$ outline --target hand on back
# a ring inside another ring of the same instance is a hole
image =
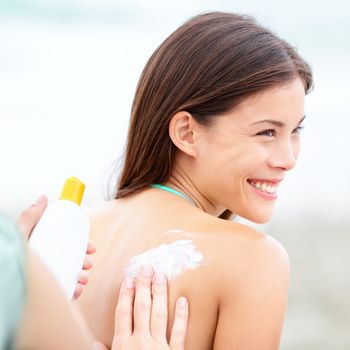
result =
[[[166,338],[166,331],[168,314],[167,311],[167,282],[163,275],[157,273],[153,274],[151,267],[144,267],[139,273],[136,280],[136,285],[132,279],[127,277],[124,281],[121,287],[115,315],[115,336],[112,346],[112,350],[183,350],[185,345],[185,340],[188,318],[188,306],[187,299],[182,297],[177,300],[173,325],[169,345]],[[95,343],[96,350],[107,350],[107,347],[100,343]]]

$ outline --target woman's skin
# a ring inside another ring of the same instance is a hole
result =
[[[68,300],[55,280],[36,256],[29,249],[27,263],[27,298],[22,320],[18,333],[16,349],[57,350],[96,349],[108,349],[100,342],[96,342],[80,313]],[[165,279],[152,281],[153,270],[146,277],[140,272],[137,277],[136,284],[131,280],[125,280],[120,290],[119,300],[115,312],[114,340],[112,350],[146,350],[150,349],[165,350],[183,350],[187,325],[188,311],[187,301],[182,298],[177,305],[175,311],[176,316],[173,324],[171,340],[169,346],[165,339],[165,330],[167,322],[167,285]],[[27,239],[47,206],[47,197],[41,197],[38,201],[23,212],[18,221],[18,226]],[[75,296],[79,297],[85,285],[85,280],[79,281]],[[90,245],[87,253],[92,253],[96,250]],[[139,326],[132,330],[132,322]],[[91,268],[91,262],[87,265]]]
[[[171,177],[165,184],[184,193],[194,201],[197,206],[178,196],[152,187],[135,195],[105,203],[91,212],[91,237],[98,249],[93,258],[94,267],[86,290],[77,303],[95,336],[110,346],[113,340],[114,328],[114,311],[125,268],[132,257],[154,247],[181,239],[189,239],[205,258],[204,264],[169,281],[169,310],[173,309],[177,298],[182,295],[189,299],[190,311],[189,325],[185,349],[274,350],[278,349],[287,301],[289,273],[289,263],[287,254],[282,246],[272,238],[245,225],[216,218],[228,207],[235,213],[255,222],[265,222],[270,220],[277,195],[256,188],[260,186],[274,193],[286,173],[294,167],[299,151],[299,138],[300,124],[304,117],[304,100],[305,90],[302,81],[298,78],[287,84],[263,91],[244,100],[230,112],[214,119],[213,125],[206,127],[200,126],[186,110],[176,113],[170,122],[169,133],[174,145],[178,148]],[[170,311],[170,321],[175,315]]]

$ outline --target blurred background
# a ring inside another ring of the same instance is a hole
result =
[[[274,219],[267,225],[258,227],[280,241],[288,250],[292,269],[289,307],[281,343],[281,350],[350,350],[350,270],[350,212],[350,191],[345,183],[350,179],[349,139],[350,123],[349,84],[350,78],[350,3],[346,0],[322,1],[234,0],[182,0],[172,1],[150,0],[0,0],[0,153],[1,157],[0,208],[14,218],[41,193],[46,193],[51,201],[57,198],[65,178],[75,175],[87,184],[83,205],[87,207],[103,200],[108,192],[108,180],[123,151],[132,99],[139,76],[149,56],[168,35],[190,17],[208,11],[229,11],[249,14],[293,44],[312,66],[315,77],[315,90],[306,100],[306,119],[302,139],[302,149],[298,167],[289,174],[280,189]]]

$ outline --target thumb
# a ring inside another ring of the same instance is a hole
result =
[[[26,239],[28,239],[32,231],[40,219],[47,206],[47,197],[43,195],[38,198],[36,202],[26,209],[21,213],[17,222],[18,227],[24,235]]]

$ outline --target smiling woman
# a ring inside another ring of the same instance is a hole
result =
[[[299,138],[300,124],[303,120],[305,90],[301,80],[299,78],[277,88],[268,89],[244,100],[232,110],[218,118],[210,128],[201,129],[198,138],[202,138],[203,148],[198,156],[198,160],[202,160],[202,168],[197,170],[198,176],[205,177],[216,174],[211,189],[214,193],[210,203],[219,203],[232,212],[249,220],[259,223],[266,223],[271,217],[274,202],[277,198],[277,187],[283,179],[286,172],[294,167],[299,151]],[[220,169],[220,172],[209,172],[205,169]],[[221,211],[212,213],[218,215]]]
[[[304,96],[312,86],[312,75],[308,65],[289,44],[258,24],[250,17],[227,13],[210,13],[195,17],[187,22],[167,38],[152,55],[141,76],[134,99],[124,163],[118,185],[116,199],[106,203],[91,215],[91,238],[97,246],[90,281],[79,305],[96,337],[111,345],[113,334],[113,310],[124,273],[132,270],[136,262],[140,261],[169,278],[170,311],[179,295],[186,295],[190,304],[190,317],[186,349],[208,349],[273,350],[278,348],[287,300],[288,280],[288,257],[283,247],[270,237],[251,228],[228,220],[234,214],[261,223],[270,220],[278,186],[287,171],[294,167],[299,152],[299,133],[304,113]],[[196,264],[184,264],[184,241],[190,252],[200,258]]]

